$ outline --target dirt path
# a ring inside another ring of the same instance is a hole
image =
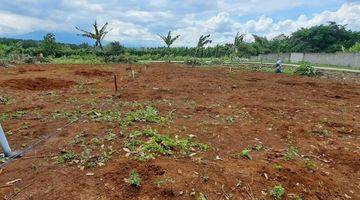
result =
[[[217,67],[190,68],[174,64],[133,65],[134,79],[127,66],[119,65],[35,65],[5,69],[0,69],[0,93],[8,98],[8,102],[0,105],[0,120],[13,149],[23,149],[57,130],[59,133],[21,158],[0,170],[0,197],[11,199],[197,199],[204,196],[209,199],[274,199],[274,190],[281,196],[281,188],[285,190],[282,199],[294,199],[298,196],[304,199],[360,199],[360,84],[335,80],[242,71],[238,69],[231,70]],[[141,187],[131,186],[126,180],[135,169],[141,179]],[[113,75],[117,75],[119,92],[114,92]],[[73,122],[70,126],[59,129],[69,122]]]

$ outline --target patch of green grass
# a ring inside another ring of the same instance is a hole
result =
[[[80,112],[82,111],[77,109],[72,111],[60,110],[55,110],[55,112],[53,114],[53,118],[56,119],[66,119],[70,122],[74,122],[78,120],[83,114],[84,113]]]
[[[283,196],[285,193],[285,187],[284,189],[281,185],[277,185],[275,186],[274,186],[272,190],[272,194],[276,200],[281,200]]]
[[[138,155],[138,160],[143,160],[146,158],[152,158],[157,155],[172,155],[176,152],[181,152],[187,154],[191,149],[196,148],[203,151],[207,150],[209,147],[209,145],[198,142],[193,142],[188,139],[171,138],[170,136],[159,134],[156,130],[152,129],[148,129],[141,131],[134,131],[129,134],[129,141],[125,142],[125,147]]]
[[[284,160],[288,161],[291,160],[295,159],[298,155],[298,149],[296,147],[292,146],[287,150],[287,151],[285,155],[284,156]]]
[[[129,124],[133,122],[142,122],[157,123],[161,123],[165,121],[165,118],[159,115],[157,109],[153,107],[149,106],[148,105],[145,109],[141,109],[129,112],[124,116],[123,121],[124,123],[128,123]]]
[[[104,59],[101,57],[94,55],[88,54],[86,55],[75,55],[65,56],[58,58],[53,58],[51,61],[51,63],[56,64],[102,64],[104,63]]]
[[[72,151],[63,151],[60,156],[55,157],[57,163],[59,164],[63,164],[71,162],[79,157]]]
[[[279,164],[275,164],[273,165],[274,169],[275,169],[279,171],[283,170],[285,168],[281,165]]]
[[[133,186],[138,187],[142,186],[141,185],[141,179],[137,171],[136,170],[132,170],[128,179],[126,179],[126,182]]]
[[[87,133],[86,132],[82,132],[82,133],[75,135],[75,137],[71,140],[69,142],[70,145],[74,145],[79,144],[84,142],[86,137],[87,137]]]
[[[257,151],[261,151],[267,149],[261,144],[257,144],[255,145],[254,145],[252,149]]]
[[[0,116],[0,122],[3,122],[8,120],[15,119],[25,116],[28,112],[25,110],[19,110],[14,112],[10,113],[12,112],[2,113]]]

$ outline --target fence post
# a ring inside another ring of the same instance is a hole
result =
[[[1,126],[1,123],[0,125],[0,140],[1,146],[3,150],[5,157],[11,157],[12,155],[12,153],[9,145],[5,134]]]

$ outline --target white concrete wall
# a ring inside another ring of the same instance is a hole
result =
[[[274,62],[279,59],[281,59],[285,62],[289,62],[296,63],[303,61],[307,61],[314,64],[324,64],[341,66],[354,67],[360,67],[360,53],[346,53],[340,52],[338,53],[297,53],[267,54],[263,54],[259,55],[259,60],[268,61],[274,61]]]
[[[354,67],[360,67],[360,53],[336,53],[332,54],[320,53],[312,53],[310,54],[305,54],[304,56],[304,60],[316,64],[326,64],[343,66]]]
[[[304,53],[291,53],[290,60],[290,62],[295,63],[296,63],[300,62],[304,60]]]
[[[261,56],[259,56],[259,59],[265,61],[275,61],[279,59],[280,59],[284,62],[290,62],[290,55],[292,54],[288,53],[282,53],[278,54],[261,54]]]

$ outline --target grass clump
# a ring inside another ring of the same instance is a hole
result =
[[[316,76],[316,71],[314,67],[313,68],[309,62],[302,62],[299,67],[296,68],[294,72],[294,73],[298,75],[311,76]]]
[[[72,151],[64,151],[60,153],[62,154],[56,157],[56,162],[59,164],[63,164],[71,162],[78,158],[78,156]]]
[[[159,115],[157,109],[151,106],[147,106],[146,109],[143,109],[132,111],[128,113],[124,116],[123,122],[129,124],[133,122],[145,122],[156,123],[160,123],[165,121],[165,118]]]
[[[287,151],[285,155],[284,156],[284,160],[288,161],[291,160],[296,159],[294,158],[298,156],[298,151],[296,147],[292,146],[287,150]]]
[[[274,169],[275,169],[279,171],[283,170],[285,168],[281,165],[279,164],[275,164],[273,165]]]
[[[156,130],[152,129],[147,129],[142,131],[134,131],[129,134],[129,141],[125,143],[125,148],[132,152],[136,154],[139,161],[143,161],[148,159],[153,158],[157,155],[172,155],[177,152],[181,152],[186,155],[192,149],[197,148],[203,151],[208,149],[209,145],[198,142],[193,142],[188,139],[182,139],[176,138],[178,137],[173,138],[167,135],[159,134]]]
[[[275,200],[281,200],[283,196],[285,193],[285,187],[284,189],[281,185],[277,185],[273,187],[272,192],[273,197],[274,195]]]
[[[140,187],[141,185],[141,179],[137,171],[136,170],[132,170],[128,179],[125,179],[125,181],[131,185],[136,187]]]

